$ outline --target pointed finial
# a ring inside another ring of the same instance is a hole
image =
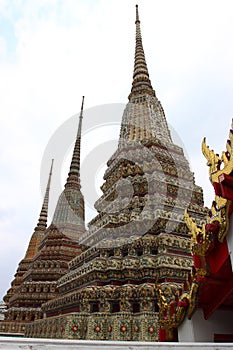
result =
[[[155,97],[155,93],[153,89],[150,81],[143,47],[141,33],[139,16],[138,5],[136,5],[136,22],[135,20],[136,28],[136,37],[135,56],[134,65],[133,80],[131,92],[129,96],[129,100],[143,94],[148,94]]]
[[[45,230],[47,226],[48,208],[49,196],[51,180],[52,175],[52,171],[53,167],[54,159],[52,159],[51,164],[48,181],[45,194],[44,199],[37,226],[35,229],[38,230],[44,229]]]
[[[138,4],[136,4],[136,19],[135,24],[138,23],[140,23],[139,16],[138,8]]]
[[[80,136],[81,138],[81,132],[82,124],[83,114],[84,102],[84,98],[86,97],[82,96],[82,101],[80,113],[79,120],[78,133],[77,133],[79,138]]]
[[[82,122],[83,116],[84,100],[84,96],[82,96],[82,101],[80,113],[79,118],[79,122],[76,140],[75,144],[71,163],[70,168],[70,172],[69,170],[67,181],[65,185],[65,188],[71,187],[80,189],[80,156],[81,136]]]

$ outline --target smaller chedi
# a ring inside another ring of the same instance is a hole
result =
[[[7,310],[4,322],[0,323],[0,332],[3,334],[7,333],[24,335],[26,324],[43,317],[43,313],[41,307],[43,303],[53,298],[57,295],[57,280],[68,271],[68,262],[80,254],[81,248],[79,241],[79,237],[85,232],[84,217],[84,202],[82,194],[80,190],[80,148],[81,130],[84,99],[83,97],[79,121],[79,126],[68,177],[64,189],[59,198],[51,224],[47,228],[48,206],[49,194],[52,172],[53,160],[51,167],[43,204],[37,225],[33,233],[26,253],[24,259],[20,262],[14,279],[11,284],[11,287],[4,298],[7,306]]]

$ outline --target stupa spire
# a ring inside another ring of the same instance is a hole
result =
[[[48,208],[49,196],[51,180],[52,175],[53,165],[54,159],[52,159],[51,164],[48,181],[47,184],[46,190],[43,202],[41,211],[39,217],[38,223],[35,229],[36,230],[45,230],[47,226]]]
[[[138,6],[137,4],[136,7],[136,22],[135,20],[136,28],[136,35],[135,56],[134,65],[133,80],[131,92],[129,96],[129,100],[133,97],[138,97],[138,96],[146,93],[152,96],[155,96],[155,92],[152,87],[151,82],[149,78],[149,75],[147,66],[143,47],[142,40],[139,15]]]
[[[39,244],[45,233],[47,227],[48,209],[49,196],[52,173],[53,165],[54,160],[52,159],[49,175],[47,184],[44,198],[42,206],[37,225],[34,230],[34,232],[31,237],[25,256],[23,261],[28,260],[30,260],[34,258],[37,252]]]
[[[79,122],[76,140],[75,143],[73,154],[66,184],[65,183],[65,188],[70,188],[68,187],[80,189],[80,155],[81,135],[82,124],[83,114],[84,101],[84,97],[83,95],[82,100],[81,109],[79,118]]]
[[[84,102],[84,95],[82,99],[81,109],[79,117],[79,121],[77,135],[75,143],[71,162],[67,180],[63,191],[59,197],[54,214],[52,222],[60,231],[64,233],[69,237],[76,240],[79,239],[80,235],[85,231],[85,225],[84,204],[84,200],[83,196],[81,192],[80,177],[80,155],[81,135],[83,114]]]

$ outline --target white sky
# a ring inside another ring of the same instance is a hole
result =
[[[56,130],[64,122],[79,111],[82,94],[86,96],[85,108],[108,103],[126,103],[131,87],[134,55],[135,25],[135,1],[128,0],[0,0],[0,113],[1,119],[0,152],[1,169],[0,194],[0,279],[0,300],[9,287],[19,261],[23,257],[30,237],[36,224],[41,206],[42,197],[40,185],[40,171],[43,154],[47,144]],[[224,150],[233,114],[233,0],[139,0],[139,7],[144,47],[152,84],[164,108],[168,122],[175,128],[185,145],[197,183],[204,188],[205,204],[210,205],[213,192],[208,182],[208,170],[201,152],[202,137],[207,136],[207,143],[219,153]],[[69,162],[65,161],[63,170],[66,175]]]

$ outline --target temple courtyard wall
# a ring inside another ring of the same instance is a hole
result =
[[[191,342],[183,343],[155,343],[147,342],[149,343],[137,342],[127,342],[103,341],[99,341],[63,340],[41,339],[15,338],[11,337],[0,337],[0,349],[3,350],[48,350],[62,349],[63,350],[81,349],[100,350],[104,349],[119,350],[153,350],[157,349],[166,350],[177,350],[181,349],[184,350],[188,349],[193,350],[218,350],[233,349],[233,343],[189,343]]]
[[[232,328],[233,311],[218,310],[207,320],[204,319],[202,310],[198,309],[194,314],[191,320],[186,319],[180,326],[178,330],[178,336],[180,342],[188,342],[186,341],[195,342],[208,342],[213,341],[214,334],[215,335],[227,334],[232,335]]]

